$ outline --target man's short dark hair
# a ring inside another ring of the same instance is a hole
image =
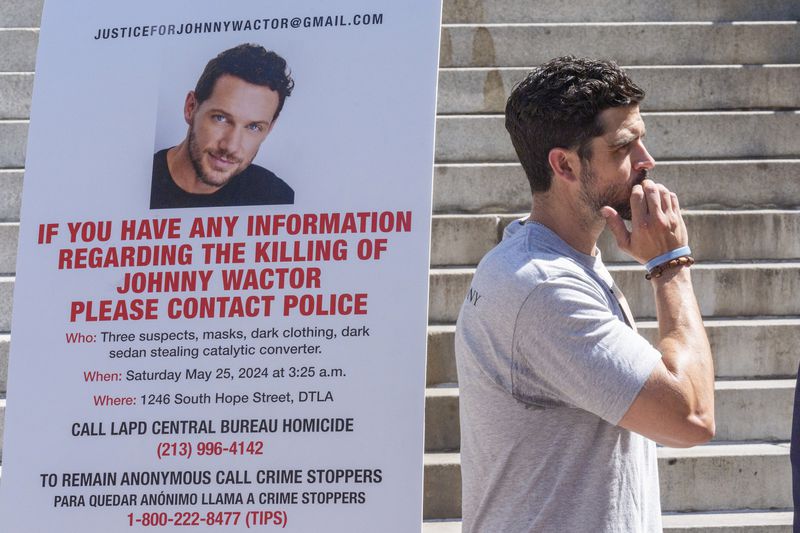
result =
[[[200,104],[211,96],[216,82],[222,75],[229,75],[234,76],[252,84],[268,87],[279,94],[279,103],[273,119],[277,119],[284,104],[286,97],[290,96],[294,86],[294,82],[288,69],[285,59],[274,52],[268,51],[263,46],[252,44],[242,44],[224,51],[208,62],[198,81],[194,92],[196,100]]]
[[[530,72],[527,77],[513,89],[506,106],[505,123],[515,149],[528,178],[533,193],[546,191],[550,188],[552,172],[548,162],[548,154],[552,148],[576,149],[583,160],[588,160],[591,156],[589,142],[592,138],[603,134],[603,126],[599,120],[600,113],[607,108],[638,104],[646,95],[615,62],[565,56],[553,59]]]

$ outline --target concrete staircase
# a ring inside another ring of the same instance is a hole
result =
[[[497,241],[505,223],[529,210],[529,190],[501,122],[507,92],[531,65],[565,53],[616,58],[648,92],[644,107],[649,147],[659,163],[654,176],[680,195],[698,264],[694,268],[695,285],[714,351],[717,376],[717,436],[711,444],[687,450],[659,448],[664,524],[668,532],[787,532],[791,530],[789,444],[794,379],[800,354],[800,72],[800,4],[795,0],[623,0],[615,2],[536,0],[445,0],[437,129],[426,414],[424,533],[460,532],[460,497],[458,391],[453,352],[454,321],[476,263]],[[0,406],[3,411],[21,186],[41,0],[3,0],[0,10]],[[600,246],[640,322],[641,333],[652,340],[656,335],[652,297],[641,269],[615,250],[606,237]]]

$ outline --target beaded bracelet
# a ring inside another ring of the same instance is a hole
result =
[[[644,276],[648,280],[661,277],[664,271],[680,266],[684,266],[691,267],[696,261],[690,256],[682,256],[680,257],[669,261],[660,265],[656,266]]]

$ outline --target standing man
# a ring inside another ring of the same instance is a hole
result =
[[[162,208],[290,204],[294,203],[294,190],[269,170],[252,163],[261,145],[272,130],[287,97],[291,94],[294,84],[282,57],[258,45],[242,44],[221,53],[207,64],[194,89],[187,94],[184,107],[184,117],[188,127],[185,139],[179,145],[158,152],[154,155],[150,205],[152,209]]]
[[[654,532],[662,530],[655,442],[670,446],[690,446],[710,440],[714,433],[714,376],[711,352],[691,283],[691,257],[677,196],[647,177],[655,162],[644,146],[645,126],[637,106],[645,94],[615,63],[562,56],[535,69],[513,91],[506,106],[506,126],[534,194],[531,215],[507,227],[503,241],[481,260],[457,321],[456,345],[460,398],[464,533],[593,532]],[[646,267],[658,309],[659,341],[655,347],[638,335],[624,299],[601,260],[596,241],[607,224],[620,248]],[[622,218],[632,220],[632,230],[627,229]]]

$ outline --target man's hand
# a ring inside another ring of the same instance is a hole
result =
[[[632,230],[628,231],[620,215],[610,206],[601,207],[601,212],[620,249],[624,251],[643,265],[655,257],[688,244],[688,238],[685,225],[681,215],[677,196],[662,185],[654,183],[651,179],[646,179],[633,187],[630,201],[632,217]]]
[[[709,441],[715,433],[714,400],[714,373],[712,357],[701,315],[692,287],[689,268],[673,268],[662,276],[651,280],[655,298],[659,332],[657,347],[663,357],[654,368],[637,397],[619,423],[621,427],[634,431],[667,446],[690,446]],[[688,240],[677,197],[663,186],[646,179],[639,185],[634,186],[631,197],[632,231],[628,231],[618,213],[612,207],[604,206],[601,211],[620,248],[642,264],[664,253],[686,245]]]

